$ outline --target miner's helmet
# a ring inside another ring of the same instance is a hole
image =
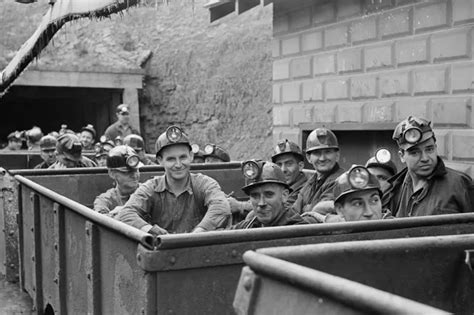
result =
[[[155,143],[156,155],[158,157],[163,149],[170,146],[181,144],[187,145],[191,151],[192,149],[188,137],[180,127],[174,125],[167,128],[166,131],[159,136]]]
[[[285,188],[291,191],[290,187],[286,182],[285,176],[282,171],[280,167],[272,162],[268,162],[259,160],[251,160],[243,162],[242,167],[242,171],[244,176],[246,180],[246,186],[242,187],[242,190],[248,195],[253,187],[268,183],[273,183],[281,185]]]
[[[214,144],[207,144],[204,148],[204,157],[214,157],[219,159],[224,162],[230,162],[230,157],[228,153],[221,147]]]
[[[113,148],[109,151],[107,156],[106,165],[108,169],[116,170],[122,172],[128,172],[137,170],[140,167],[144,165],[139,161],[139,157],[134,149],[129,146],[125,145],[120,145]]]
[[[39,141],[43,136],[43,132],[42,131],[39,127],[35,126],[34,127],[26,132],[26,136],[28,141],[35,143]]]
[[[94,126],[91,124],[87,124],[87,125],[81,128],[81,132],[85,131],[89,132],[92,136],[92,137],[94,140],[96,136],[96,132]]]
[[[8,135],[7,140],[11,141],[15,141],[19,142],[23,141],[23,133],[19,131],[14,131]]]
[[[75,161],[80,161],[82,157],[82,144],[76,134],[66,133],[57,138],[57,143],[56,150],[58,154],[63,155],[69,159]]]
[[[316,150],[323,149],[334,149],[339,150],[339,146],[338,143],[337,138],[334,133],[330,130],[326,128],[322,127],[323,128],[318,128],[312,131],[309,135],[306,141],[306,154]]]
[[[430,125],[431,122],[422,118],[418,118],[413,116],[409,116],[398,124],[395,129],[392,137],[397,143],[400,149],[406,150],[431,138],[436,138]]]
[[[280,141],[274,148],[274,153],[271,158],[274,163],[276,162],[277,157],[278,157],[284,154],[290,153],[297,157],[298,159],[302,161],[304,160],[304,156],[301,149],[300,148],[296,143],[288,141],[287,139]]]
[[[350,170],[342,174],[335,180],[335,184],[333,192],[334,194],[334,202],[336,203],[349,194],[354,192],[370,190],[374,189],[378,190],[378,191],[381,196],[381,190],[379,182],[376,177],[369,172],[365,166],[359,165],[353,165]]]
[[[138,154],[138,152],[143,150],[144,148],[144,141],[142,137],[138,135],[132,134],[130,134],[123,139],[123,144],[132,147]]]
[[[51,150],[56,149],[57,143],[57,139],[54,137],[50,135],[45,135],[40,139],[39,144],[41,150]]]
[[[391,153],[386,149],[384,148],[380,148],[382,149],[377,150],[375,155],[369,159],[366,163],[365,167],[367,168],[374,167],[380,167],[387,170],[392,176],[396,174],[397,170],[396,166],[391,157]]]
[[[104,134],[100,139],[100,142],[96,143],[95,146],[95,157],[98,158],[105,155],[108,155],[108,153],[111,149],[115,147],[115,145],[113,141],[112,140],[108,140]]]

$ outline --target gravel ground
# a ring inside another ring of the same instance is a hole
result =
[[[5,281],[4,277],[0,275],[0,314],[33,314],[32,309],[32,301],[28,294],[20,290],[18,283],[12,283]]]

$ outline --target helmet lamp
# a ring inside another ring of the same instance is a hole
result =
[[[253,180],[257,178],[259,174],[260,169],[257,163],[253,161],[248,161],[243,164],[242,169],[244,177],[245,177],[248,179]]]
[[[211,144],[209,144],[205,146],[204,151],[207,154],[212,154],[214,152],[215,148],[215,146]]]
[[[376,161],[379,163],[383,164],[388,163],[391,159],[391,153],[386,149],[380,149],[376,152],[375,157]]]
[[[175,143],[182,139],[181,138],[183,134],[182,130],[179,127],[175,126],[170,126],[166,131],[166,136],[169,141],[173,143]]]
[[[349,179],[349,182],[353,188],[360,189],[365,188],[367,185],[369,181],[369,173],[367,169],[363,167],[355,167],[350,171],[348,175]]]
[[[422,131],[418,128],[408,128],[404,133],[404,138],[407,143],[414,144],[418,142],[421,139],[422,135]]]
[[[283,141],[279,143],[278,142],[277,151],[284,152],[286,149],[288,144],[288,140],[284,141]]]
[[[200,148],[198,144],[192,144],[191,147],[193,153],[195,154],[199,153]]]
[[[136,168],[138,165],[140,161],[138,156],[136,155],[131,155],[126,158],[126,163],[128,167],[132,168]]]

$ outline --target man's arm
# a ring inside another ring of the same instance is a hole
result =
[[[204,204],[207,210],[203,218],[195,229],[195,232],[208,231],[223,227],[230,222],[231,214],[230,207],[224,192],[216,181],[210,177],[203,175],[195,177],[196,181],[196,188],[200,190],[200,193],[204,193]]]
[[[107,197],[106,198],[106,193],[103,193],[96,197],[94,201],[93,206],[94,211],[98,212],[102,214],[108,214],[112,205]]]
[[[149,232],[152,228],[151,224],[143,219],[150,216],[150,213],[153,209],[153,202],[152,198],[154,191],[152,187],[152,181],[150,180],[143,184],[138,187],[136,191],[132,194],[127,202],[120,211],[117,216],[117,219],[121,221],[145,232]]]

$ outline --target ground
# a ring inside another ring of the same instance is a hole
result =
[[[18,283],[12,283],[5,281],[3,276],[0,274],[0,314],[32,314],[32,302],[30,297],[24,292],[19,289]]]
[[[194,142],[203,145],[209,142],[217,143],[229,150],[232,159],[237,160],[249,158],[269,158],[272,147],[271,64],[272,6],[255,8],[239,16],[233,14],[211,24],[208,10],[203,7],[207,0],[192,0],[158,1],[149,0],[140,6],[108,18],[97,20],[83,20],[67,24],[56,36],[32,67],[43,69],[103,70],[112,69],[136,69],[142,66],[145,72],[144,87],[140,92],[140,116],[143,134],[150,152],[154,152],[154,140],[169,124],[178,124],[184,127]],[[7,31],[0,35],[0,67],[4,67],[22,44],[33,32],[47,6],[44,1],[28,5],[16,3],[11,0],[0,0],[0,17],[3,29]]]

